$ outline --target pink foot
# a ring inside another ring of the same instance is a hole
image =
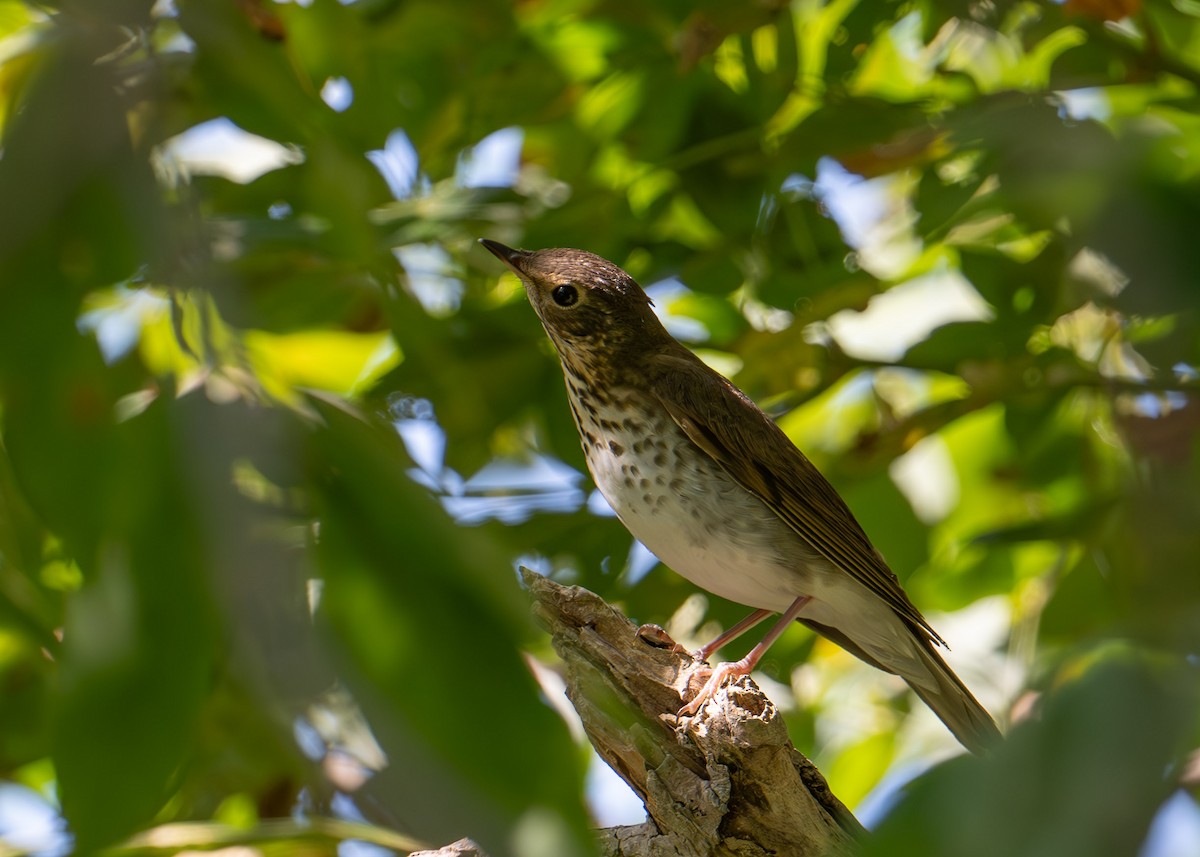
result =
[[[714,694],[725,684],[742,676],[750,674],[754,666],[748,658],[735,662],[722,663],[711,669],[705,668],[700,668],[710,673],[708,678],[695,697],[688,703],[680,709],[677,716],[682,717],[694,717]]]
[[[741,660],[730,663],[722,663],[712,670],[710,676],[694,699],[677,712],[679,717],[695,716],[707,701],[725,683],[731,679],[750,674],[770,646],[796,618],[811,600],[811,596],[798,596],[782,615],[779,621],[757,645]],[[694,657],[702,659],[713,651],[722,643],[743,632],[770,614],[768,610],[757,610],[713,643],[697,652]]]

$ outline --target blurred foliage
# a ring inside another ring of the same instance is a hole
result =
[[[267,0],[0,0],[0,775],[59,805],[77,848],[165,849],[242,841],[325,853],[350,837],[403,851],[407,836],[438,845],[471,834],[497,855],[586,853],[582,752],[543,701],[520,652],[546,646],[529,625],[512,565],[519,556],[687,636],[704,636],[743,613],[662,571],[638,575],[623,528],[583,506],[582,460],[553,359],[521,292],[473,242],[482,235],[523,247],[582,246],[622,264],[644,284],[679,282],[659,304],[703,354],[767,407],[845,495],[922,609],[992,631],[963,676],[1000,717],[1019,721],[997,759],[950,762],[912,785],[879,830],[878,854],[1133,854],[1196,742],[1200,607],[1200,251],[1200,8],[1189,2],[707,2],[606,0],[274,2]],[[950,748],[902,688],[797,628],[772,649],[765,669],[797,690],[792,733],[852,802],[904,765]],[[298,813],[322,822],[306,832],[277,821]],[[887,303],[924,282],[918,307]],[[983,310],[945,315],[953,293]],[[520,482],[535,462],[559,481]],[[935,320],[899,339],[911,315]]]

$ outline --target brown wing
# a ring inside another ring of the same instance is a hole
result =
[[[687,436],[742,486],[756,495],[820,554],[879,596],[915,628],[921,628],[935,644],[945,645],[912,602],[835,489],[771,419],[734,386],[690,354],[662,354],[650,359],[652,386],[661,403]]]

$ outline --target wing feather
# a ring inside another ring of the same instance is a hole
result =
[[[906,595],[898,581],[837,492],[811,462],[763,412],[739,390],[688,352],[684,354],[660,354],[651,361],[651,387],[670,416],[697,447],[716,461],[735,481],[754,494],[825,558],[880,597],[914,628],[920,628],[934,644],[946,645]]]

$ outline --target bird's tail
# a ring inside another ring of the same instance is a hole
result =
[[[799,621],[838,644],[864,661],[886,672],[899,675],[932,710],[967,749],[978,754],[985,753],[1001,739],[1001,734],[993,719],[947,664],[923,630],[915,627],[892,614],[893,623],[886,624],[893,632],[884,638],[874,638],[872,646],[865,635],[859,634],[859,642],[837,628],[802,617]],[[885,623],[876,623],[875,628],[883,627]]]
[[[1001,740],[1001,734],[993,719],[952,670],[927,638],[914,636],[913,644],[932,682],[901,674],[913,690],[937,715],[961,743],[973,753],[982,754],[993,748]]]

